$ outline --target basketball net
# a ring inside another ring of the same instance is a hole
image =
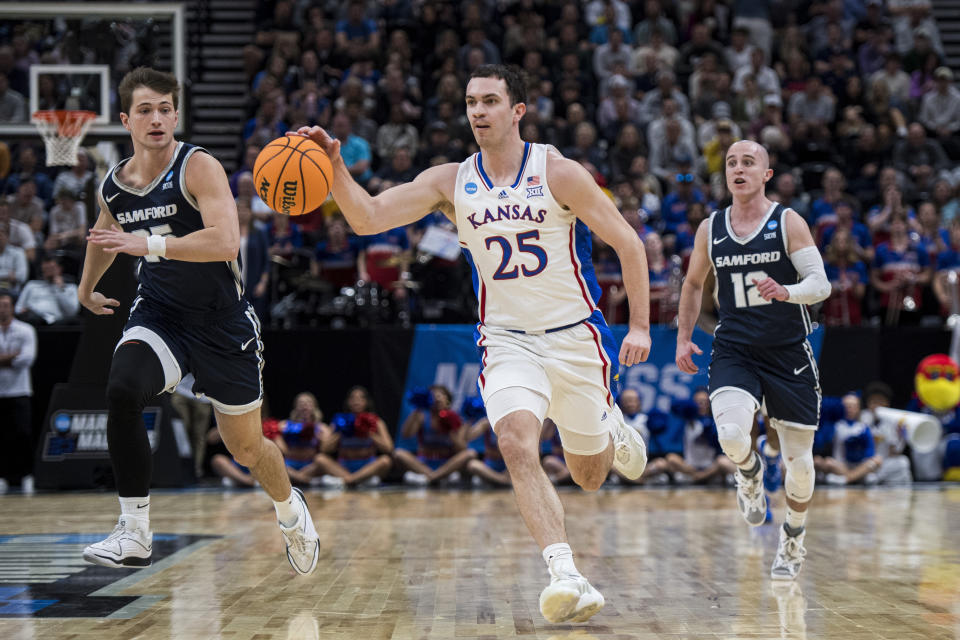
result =
[[[95,112],[79,110],[49,110],[33,112],[31,121],[37,128],[44,142],[46,150],[46,166],[63,165],[73,166],[77,164],[77,153],[80,143],[97,115]]]

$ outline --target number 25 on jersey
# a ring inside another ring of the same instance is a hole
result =
[[[513,254],[513,247],[509,238],[502,236],[490,236],[485,239],[485,247],[491,251],[494,244],[499,245],[501,252],[501,261],[493,276],[493,280],[500,280],[515,279],[519,277],[521,272],[524,277],[536,276],[547,267],[548,257],[546,251],[540,246],[528,240],[539,240],[539,230],[530,230],[515,235],[517,250],[521,253],[531,254],[537,261],[535,268],[531,269],[521,260],[519,266],[515,264],[510,268],[511,259]]]

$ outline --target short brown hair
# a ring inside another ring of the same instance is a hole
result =
[[[175,110],[178,108],[180,87],[174,74],[162,72],[148,67],[137,67],[126,74],[120,84],[118,90],[122,112],[129,113],[131,106],[133,91],[140,87],[147,87],[161,94],[171,94]]]
[[[524,72],[514,65],[486,64],[478,67],[471,73],[470,78],[497,78],[505,81],[507,92],[511,106],[520,103],[526,103],[526,86],[524,78]]]

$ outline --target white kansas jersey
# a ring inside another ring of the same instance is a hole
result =
[[[572,212],[560,206],[550,192],[546,164],[550,145],[525,143],[520,171],[510,185],[493,185],[484,170],[482,153],[474,154],[459,165],[454,202],[460,242],[473,269],[474,288],[478,299],[480,323],[494,327],[529,332],[539,332],[566,326],[584,320],[594,313],[601,293],[592,265],[590,231]]]

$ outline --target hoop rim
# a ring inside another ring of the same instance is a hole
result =
[[[39,110],[32,113],[31,119],[35,121],[56,121],[61,123],[71,114],[83,121],[95,118],[99,115],[95,112],[87,110]]]

